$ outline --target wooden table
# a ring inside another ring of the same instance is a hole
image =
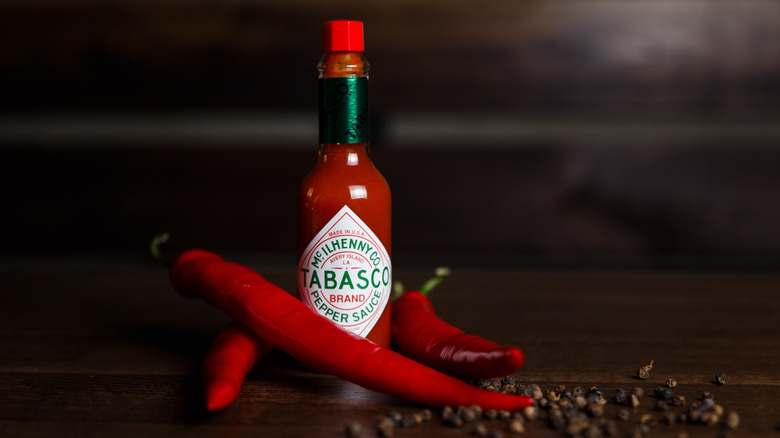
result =
[[[375,436],[375,418],[392,410],[419,412],[423,407],[361,388],[338,378],[305,371],[284,354],[274,354],[250,373],[238,401],[223,412],[206,413],[198,373],[200,364],[213,338],[230,319],[201,301],[180,298],[170,289],[164,269],[143,258],[106,255],[102,257],[5,257],[0,264],[2,303],[0,310],[0,437],[75,436],[148,437],[345,436],[344,427],[352,421],[363,425],[367,436]],[[664,424],[652,390],[672,377],[680,384],[672,391],[692,403],[708,390],[727,412],[736,411],[742,419],[734,437],[780,436],[780,276],[771,272],[725,273],[687,271],[458,268],[432,297],[442,317],[465,330],[503,343],[520,345],[527,357],[526,365],[515,375],[521,384],[538,384],[546,391],[563,384],[567,389],[599,387],[607,400],[605,418],[613,419],[620,408],[611,400],[616,389],[642,387],[646,394],[639,407],[630,409],[629,421],[616,421],[620,436],[631,436],[644,413],[657,419],[648,436],[675,436],[684,431],[691,437],[717,437],[723,426]],[[473,423],[456,428],[443,423],[439,410],[434,408],[432,421],[396,431],[395,436],[471,436]],[[250,256],[236,259],[261,270],[271,280],[291,291],[294,285],[294,270]],[[394,277],[409,286],[420,285],[432,272],[426,267],[398,265]],[[541,418],[525,423],[527,437],[566,436],[549,425],[543,410]],[[646,381],[635,378],[636,370],[653,359],[654,367]],[[489,430],[505,430],[505,422],[484,420]],[[716,372],[728,375],[725,386],[714,383]],[[671,408],[669,412],[682,412],[686,408]]]

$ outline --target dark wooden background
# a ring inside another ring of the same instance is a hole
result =
[[[316,73],[322,20],[346,17],[365,20],[368,56],[372,63],[371,103],[374,122],[372,153],[394,192],[394,249],[396,254],[488,254],[537,260],[692,259],[725,265],[774,266],[780,255],[780,3],[772,1],[546,1],[316,2],[237,1],[217,2],[48,1],[0,3],[0,179],[5,227],[0,252],[141,252],[152,234],[167,230],[181,246],[201,245],[222,251],[289,253],[294,252],[295,191],[316,156]]]

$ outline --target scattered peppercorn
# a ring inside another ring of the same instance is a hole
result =
[[[525,432],[525,428],[524,423],[522,420],[518,419],[513,419],[508,423],[508,428],[509,432],[513,433],[517,433],[517,434]]]
[[[586,407],[586,413],[592,417],[602,417],[604,414],[604,405],[597,402],[590,402]]]
[[[725,423],[728,428],[732,430],[736,430],[739,426],[740,418],[737,412],[733,411],[730,411],[726,418],[726,419]]]
[[[346,425],[345,429],[345,433],[348,438],[358,438],[362,436],[362,431],[363,431],[362,427],[359,423],[355,422],[351,422]]]
[[[718,373],[717,375],[716,373],[715,379],[716,383],[720,385],[725,385],[727,379],[726,374],[722,373]]]
[[[625,389],[616,389],[614,400],[616,404],[621,405],[625,405],[628,401],[628,394]]]
[[[388,416],[393,422],[396,426],[400,425],[403,416],[402,415],[399,411],[395,410],[391,410],[388,414]]]
[[[417,424],[419,424],[416,417],[412,414],[406,414],[402,416],[402,418],[400,424],[401,427],[408,428],[413,426]]]
[[[529,387],[531,390],[531,396],[532,398],[537,400],[542,398],[543,397],[543,393],[541,389],[538,385],[533,384]]]
[[[637,377],[642,380],[645,380],[649,378],[650,370],[652,370],[654,361],[652,360],[651,359],[650,363],[638,369],[637,373]]]
[[[446,423],[454,427],[461,427],[464,423],[463,418],[456,414],[451,414],[451,415],[444,419]]]
[[[487,427],[484,423],[480,422],[476,424],[472,430],[472,435],[484,437],[485,435],[486,437],[488,433],[488,429]]]
[[[390,417],[384,416],[378,419],[377,424],[377,432],[380,437],[389,438],[394,436],[395,423]]]
[[[525,408],[524,407],[523,414],[527,420],[531,421],[535,420],[538,416],[538,409],[534,406],[529,406]]]
[[[716,403],[711,392],[704,392],[701,397],[683,411],[671,409],[675,407],[686,406],[686,398],[671,391],[678,385],[674,378],[667,378],[664,384],[655,387],[652,392],[654,399],[653,409],[631,410],[624,407],[639,408],[646,390],[638,386],[628,390],[620,388],[615,390],[613,401],[617,409],[611,412],[603,393],[598,387],[578,387],[568,390],[562,384],[548,390],[535,384],[520,384],[513,378],[506,378],[471,381],[475,385],[495,388],[500,383],[500,391],[532,397],[535,401],[533,405],[516,412],[489,410],[484,412],[477,406],[465,407],[460,405],[455,411],[450,407],[442,410],[443,423],[456,427],[471,423],[464,431],[477,436],[502,436],[506,434],[522,434],[526,429],[525,422],[541,418],[546,420],[548,426],[566,436],[588,438],[627,436],[644,438],[659,421],[669,425],[681,424],[722,425],[722,430],[733,431],[739,423],[739,414],[729,412],[727,416],[722,406]],[[629,423],[619,430],[617,420],[628,421],[632,418],[638,419],[635,423]],[[500,429],[491,426],[489,421],[504,421],[504,427]],[[654,365],[652,360],[644,369],[648,372]],[[415,417],[418,424],[423,413],[417,413]]]
[[[456,413],[458,415],[462,418],[464,422],[473,422],[477,420],[481,417],[481,410],[474,409],[473,405],[472,407],[459,406]]]
[[[648,426],[654,426],[658,423],[656,417],[651,414],[643,414],[640,418],[640,423],[644,424]]]

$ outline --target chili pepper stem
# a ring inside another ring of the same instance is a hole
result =
[[[427,296],[431,290],[435,288],[446,277],[451,273],[448,267],[440,267],[435,270],[435,276],[428,280],[422,286],[419,291],[422,295]],[[393,290],[391,298],[391,302],[399,298],[406,292],[402,282],[396,280],[393,285]]]
[[[393,289],[391,297],[391,301],[394,301],[402,296],[405,291],[404,287],[402,282],[396,280],[393,284]]]
[[[170,237],[169,233],[166,232],[156,236],[151,240],[150,245],[150,251],[153,257],[157,260],[162,263],[166,266],[170,266],[173,262],[173,260],[169,258],[162,255],[160,251],[160,246],[168,241]]]
[[[450,274],[450,269],[446,267],[438,267],[435,272],[435,276],[422,285],[419,291],[422,295],[427,296],[430,292],[433,289],[446,277]]]

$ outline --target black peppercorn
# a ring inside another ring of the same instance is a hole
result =
[[[472,435],[484,437],[485,435],[486,437],[488,433],[488,429],[485,424],[480,422],[476,424],[472,430]]]
[[[503,393],[512,394],[516,393],[516,386],[513,384],[504,384],[501,388],[501,392]]]
[[[739,425],[740,419],[740,418],[737,412],[733,411],[731,411],[727,416],[725,422],[726,426],[730,429],[732,430],[736,430]]]
[[[362,434],[362,427],[359,423],[351,422],[346,425],[345,429],[345,433],[348,438],[359,438]]]
[[[463,419],[458,415],[453,413],[443,420],[446,422],[446,423],[454,427],[461,427],[464,423]]]
[[[380,437],[389,438],[394,436],[394,432],[395,424],[393,420],[389,417],[385,416],[379,418],[377,424],[377,431]]]
[[[637,378],[644,380],[649,378],[650,370],[652,370],[654,362],[651,359],[650,363],[642,367],[637,370]]]
[[[617,389],[615,393],[615,395],[614,399],[615,403],[621,405],[625,405],[628,401],[628,393],[623,389]]]
[[[472,422],[478,420],[481,415],[478,411],[470,407],[459,406],[456,414],[462,418],[464,422]]]
[[[525,432],[525,428],[524,423],[522,420],[518,419],[513,419],[508,423],[508,428],[509,432],[513,433],[517,433],[517,434]]]
[[[395,410],[390,410],[392,411],[388,412],[388,416],[393,422],[396,426],[400,425],[403,416],[402,415],[399,411]]]
[[[411,427],[418,423],[416,417],[412,414],[404,414],[400,422],[400,426],[406,428]]]
[[[640,417],[640,423],[644,424],[648,426],[654,426],[657,424],[657,420],[654,415],[649,414],[645,414]]]
[[[525,408],[524,407],[523,413],[524,417],[528,420],[531,421],[535,420],[538,416],[538,409],[534,406],[529,406]]]

